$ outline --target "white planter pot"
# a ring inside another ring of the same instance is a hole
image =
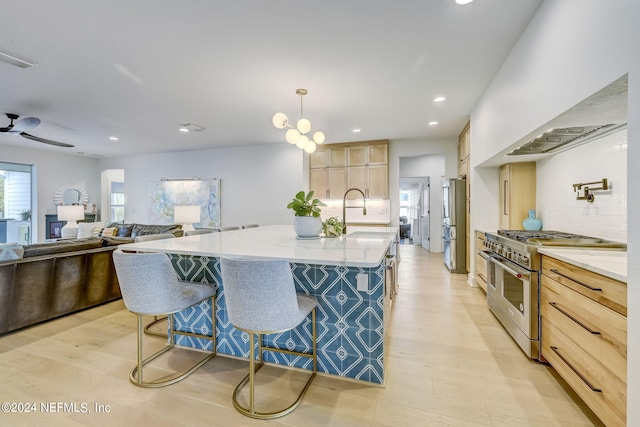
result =
[[[320,217],[304,216],[296,216],[294,222],[294,228],[296,233],[298,237],[303,238],[309,238],[318,237],[322,230],[322,221]]]

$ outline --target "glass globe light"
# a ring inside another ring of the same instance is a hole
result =
[[[286,126],[288,122],[288,118],[285,114],[281,112],[277,112],[273,117],[272,120],[272,124],[278,129],[284,129]]]
[[[289,129],[285,134],[285,140],[290,144],[296,144],[301,135],[300,134],[296,129]]]
[[[325,137],[324,133],[320,131],[316,131],[315,133],[314,131],[313,138],[312,136],[314,142],[319,145],[324,143],[325,141]]]
[[[317,146],[315,145],[317,144],[312,141],[309,141],[308,145],[304,148],[304,151],[310,154],[316,151]]]
[[[309,143],[310,142],[307,136],[305,135],[301,135],[296,143],[296,146],[301,149],[304,149]]]
[[[308,133],[311,129],[311,124],[309,120],[302,118],[297,123],[297,127],[298,131],[302,134],[304,134]]]

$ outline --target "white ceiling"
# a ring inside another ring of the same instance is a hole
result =
[[[41,118],[42,124],[28,132],[36,136],[73,144],[75,148],[57,148],[16,136],[0,134],[0,147],[10,145],[92,156],[111,156],[278,142],[283,141],[284,131],[273,128],[270,117],[279,110],[297,121],[300,113],[300,98],[294,90],[305,87],[310,93],[304,97],[304,112],[315,130],[325,131],[328,143],[380,139],[416,139],[457,138],[477,101],[538,8],[542,0],[477,0],[463,7],[450,0],[115,0],[103,1],[69,0],[3,0],[1,9],[0,50],[38,64],[26,70],[0,61],[0,111]],[[178,133],[178,124],[190,122],[206,128],[203,132]],[[448,99],[437,105],[431,100],[441,94]],[[1,116],[0,127],[8,126],[9,120]],[[359,135],[351,131],[356,127],[363,129]],[[438,126],[428,126],[429,121],[439,121]],[[108,141],[113,134],[121,140]]]

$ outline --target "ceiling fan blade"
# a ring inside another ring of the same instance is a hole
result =
[[[11,133],[20,133],[32,129],[36,127],[41,123],[40,119],[33,117],[28,117],[20,120],[16,122],[10,130]]]
[[[74,145],[69,144],[55,141],[42,138],[28,134],[24,132],[21,132],[20,135],[28,139],[29,139],[51,145],[68,148],[75,147]]]

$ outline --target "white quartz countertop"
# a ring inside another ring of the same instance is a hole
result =
[[[627,251],[601,250],[590,248],[586,249],[564,248],[539,248],[537,252],[560,260],[619,281],[627,283]]]
[[[142,251],[207,256],[239,256],[260,259],[286,259],[291,262],[327,265],[340,265],[360,267],[375,267],[383,261],[392,240],[389,236],[390,231],[385,227],[378,236],[321,238],[312,240],[302,240],[297,238],[292,225],[271,225],[239,230],[128,244],[120,245],[120,249]],[[374,227],[366,227],[369,232]]]

